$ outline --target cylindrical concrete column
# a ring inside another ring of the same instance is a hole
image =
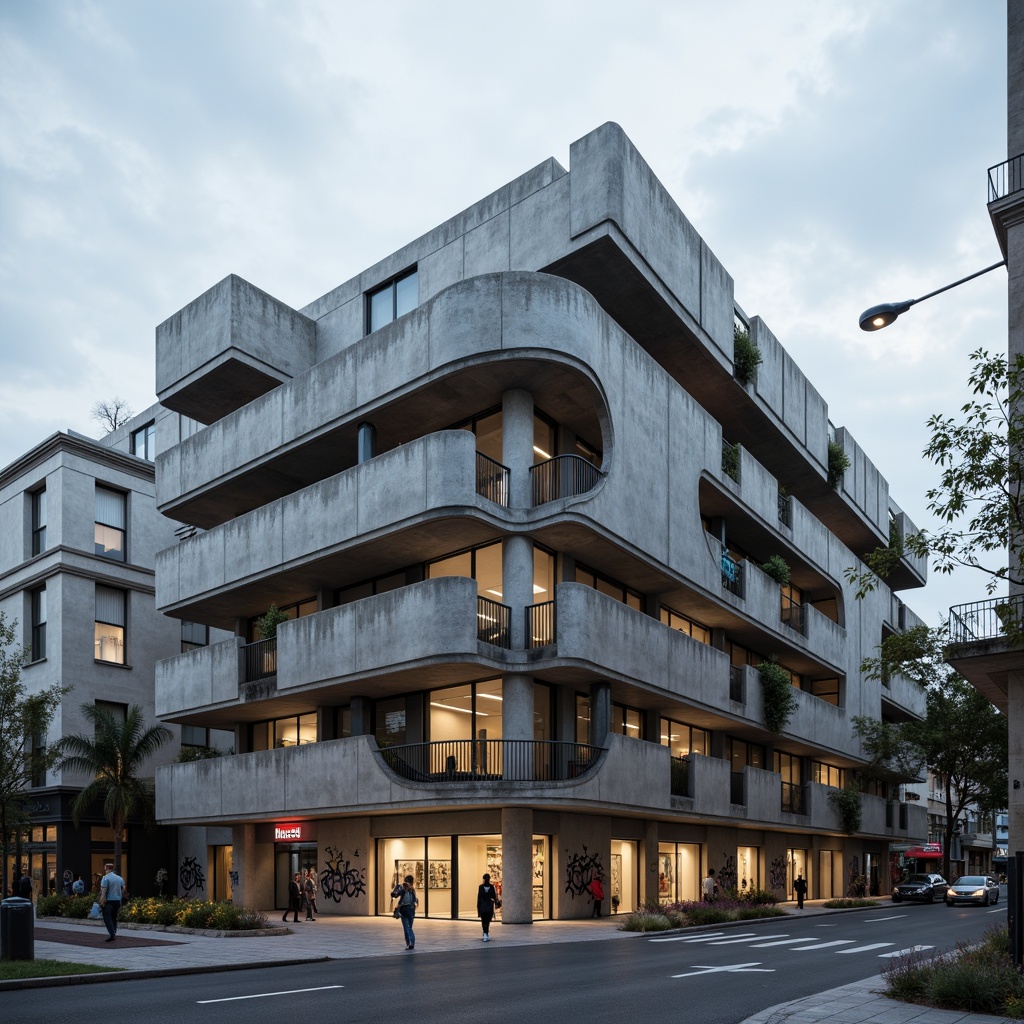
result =
[[[532,899],[533,875],[532,852],[533,826],[533,812],[531,808],[505,807],[502,811],[502,924],[531,924],[533,920]]]
[[[532,393],[523,389],[514,389],[502,393],[502,462],[510,471],[510,508],[529,508],[532,504],[532,488],[529,471],[534,462],[534,407]]]
[[[591,684],[590,691],[590,744],[594,746],[603,747],[612,726],[611,705],[611,688],[609,683],[605,681],[598,681]]]
[[[357,462],[361,464],[368,461],[374,457],[376,450],[376,429],[369,421],[364,421],[358,424],[357,443]]]
[[[534,774],[533,769],[534,758],[532,743],[516,741],[533,741],[534,695],[534,682],[531,676],[520,674],[506,674],[502,681],[502,738],[504,742],[503,777],[510,780],[531,780]]]
[[[510,641],[512,650],[525,650],[527,638],[527,608],[534,603],[533,581],[534,577],[533,544],[531,537],[521,535],[505,537],[502,544],[502,602],[510,607]]]

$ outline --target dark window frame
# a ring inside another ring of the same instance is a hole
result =
[[[386,326],[419,306],[418,283],[418,265],[414,264],[391,278],[365,293],[364,327],[366,336]],[[397,299],[399,285],[413,276],[417,277],[417,297],[416,302],[410,309],[398,314]],[[389,320],[374,326],[372,316],[372,310],[374,299],[390,291],[391,298],[391,316]]]
[[[130,453],[149,462],[155,462],[156,453],[155,420],[152,420],[130,433]],[[141,451],[139,444],[140,438],[142,442]]]

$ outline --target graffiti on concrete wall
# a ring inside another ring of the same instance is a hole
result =
[[[344,858],[343,852],[328,845],[325,850],[326,857],[325,866],[319,877],[320,887],[325,897],[339,903],[343,897],[352,898],[366,894],[366,867],[353,866],[350,860]],[[359,860],[358,849],[353,852],[353,857]]]
[[[733,889],[737,888],[737,869],[736,856],[730,855],[725,858],[724,864],[718,872],[719,886],[722,891]]]
[[[205,891],[205,875],[195,857],[185,857],[182,862],[179,874],[179,879],[182,895],[186,898],[200,891]]]
[[[787,878],[787,862],[785,856],[780,856],[772,861],[769,867],[769,888],[773,890],[781,890],[785,891]]]
[[[584,895],[587,891],[587,886],[594,877],[603,876],[604,872],[599,854],[589,854],[585,844],[582,853],[571,853],[566,847],[566,879],[565,892],[573,898],[578,895]]]

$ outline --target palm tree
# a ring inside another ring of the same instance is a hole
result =
[[[137,777],[140,766],[173,737],[171,731],[160,724],[146,729],[141,706],[132,705],[123,721],[95,704],[82,704],[82,712],[95,726],[95,736],[70,735],[60,742],[61,759],[58,768],[93,776],[93,781],[78,794],[72,805],[73,820],[76,828],[82,815],[97,801],[102,799],[104,815],[114,834],[114,871],[121,873],[122,836],[128,819],[137,811],[150,815],[153,805],[153,779]]]

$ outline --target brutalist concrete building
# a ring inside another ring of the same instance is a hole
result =
[[[586,881],[600,872],[613,908],[694,898],[708,866],[726,886],[768,888],[787,899],[797,871],[809,879],[813,898],[844,894],[852,883],[887,893],[892,856],[927,837],[926,812],[881,781],[867,786],[853,833],[831,798],[867,760],[850,722],[857,715],[896,720],[923,715],[923,695],[906,680],[865,681],[858,668],[886,634],[917,621],[889,588],[856,600],[843,571],[906,528],[888,485],[762,321],[737,306],[732,280],[619,127],[608,123],[572,145],[569,171],[550,159],[304,308],[297,311],[235,276],[222,281],[157,328],[157,387],[161,404],[208,426],[157,456],[157,508],[197,532],[157,556],[157,604],[168,615],[233,632],[233,637],[164,661],[157,668],[157,715],[170,724],[235,732],[233,755],[158,770],[158,819],[190,830],[196,863],[211,849],[204,829],[229,830],[235,900],[250,906],[283,906],[292,871],[315,866],[329,912],[364,915],[385,912],[394,878],[413,874],[427,916],[472,917],[482,872],[500,882],[506,923],[589,915]],[[770,661],[792,686],[796,706],[780,728],[758,666]],[[894,589],[922,586],[926,566],[905,555],[889,581]],[[273,604],[290,617],[267,639],[255,623]],[[761,356],[756,372],[733,355],[748,340]]]

